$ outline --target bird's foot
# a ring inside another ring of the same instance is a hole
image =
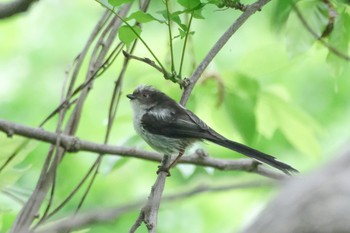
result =
[[[161,172],[166,172],[168,177],[172,175],[171,174],[169,170],[169,167],[164,166],[160,165],[159,164],[157,172],[155,173],[159,174]]]
[[[251,172],[255,171],[259,168],[257,167],[263,163],[258,162],[260,161],[252,160],[252,162],[251,166],[248,171]]]

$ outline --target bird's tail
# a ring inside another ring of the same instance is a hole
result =
[[[292,173],[296,173],[299,171],[289,165],[284,163],[277,160],[273,156],[269,155],[257,150],[244,145],[227,139],[221,140],[222,139],[215,140],[217,139],[207,139],[211,141],[213,141],[212,142],[225,147],[252,158],[258,161],[269,165],[280,170],[286,174],[290,175]]]

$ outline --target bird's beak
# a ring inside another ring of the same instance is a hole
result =
[[[127,97],[128,98],[131,100],[135,99],[136,98],[135,95],[131,94],[128,94]]]

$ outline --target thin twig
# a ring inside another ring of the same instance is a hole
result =
[[[129,233],[133,233],[136,232],[136,231],[141,225],[144,220],[145,216],[144,217],[144,213],[142,210],[139,214],[139,215],[135,222],[132,226],[130,230],[129,229]]]
[[[113,124],[117,111],[119,104],[121,94],[121,90],[124,77],[129,62],[129,58],[125,57],[124,60],[123,65],[116,81],[115,84],[110,103],[108,114],[108,122],[104,141],[104,145],[108,143]],[[79,211],[85,200],[97,176],[102,159],[103,154],[99,154],[99,155],[92,167],[83,179],[84,181],[79,183],[83,184],[87,178],[93,172],[92,177],[79,203],[75,213]],[[108,63],[102,73],[97,74],[101,75],[114,61],[119,54],[125,45],[122,43],[117,44],[118,52],[115,53],[116,49],[112,51],[112,53],[107,60]],[[150,0],[146,0],[141,4],[140,9],[145,12],[148,8]],[[136,46],[137,40],[135,40],[129,52],[133,52]],[[137,25],[141,27],[141,26],[137,21]]]
[[[24,205],[25,203],[25,201],[21,198],[17,196],[17,195],[12,192],[8,190],[3,189],[1,190],[0,191],[0,192],[12,199],[21,205]]]
[[[54,215],[64,206],[69,202],[74,195],[81,187],[89,176],[87,175],[84,176],[84,177],[79,183],[67,197],[54,209],[49,213],[47,215],[42,223],[49,219]],[[94,166],[92,166],[88,172],[88,173],[96,167]],[[36,227],[40,225],[38,223]],[[94,164],[95,166],[95,163]]]
[[[170,18],[169,4],[169,0],[165,0],[165,4],[167,13],[167,24],[169,36],[169,43],[171,59],[171,71],[173,75],[175,72],[174,57],[173,48],[174,50],[173,45],[172,29],[171,26],[172,24]]]
[[[182,69],[184,61],[184,59],[187,43],[190,33],[194,11],[192,11],[190,17],[188,24],[188,25],[184,41],[182,50],[180,63],[179,72],[179,77],[182,77]]]
[[[165,74],[162,68],[155,63],[155,62],[148,58],[141,58],[132,54],[130,54],[127,52],[123,50],[123,52],[124,56],[130,59],[134,59],[145,63],[153,67],[159,71],[159,72],[163,73],[164,76],[168,75],[172,75],[169,73]]]
[[[83,62],[93,42],[106,24],[109,20],[111,16],[111,13],[107,10],[105,10],[101,17],[97,22],[95,27],[89,37],[81,53],[78,55],[76,64],[73,71],[70,84],[67,92],[66,99],[71,95],[77,78]]]
[[[30,141],[29,139],[25,139],[18,147],[17,146],[14,152],[12,152],[12,153],[1,166],[0,169],[0,174],[10,163],[19,153],[23,149],[28,145]],[[7,135],[8,137],[12,137],[12,132],[10,131],[8,131]]]
[[[161,73],[167,73],[165,68],[157,57],[153,52],[148,45],[139,34],[140,33],[137,33],[133,27],[126,21],[125,20],[122,15],[119,14],[114,11],[114,8],[110,8],[109,6],[104,4],[104,3],[99,0],[95,0],[107,9],[109,10],[125,24],[126,24],[135,35],[143,44],[153,57],[162,69],[164,72]]]
[[[12,233],[19,232],[28,232],[29,228],[38,212],[41,205],[46,195],[55,175],[57,167],[60,162],[66,151],[63,147],[57,147],[56,154],[52,162],[51,159],[47,159],[43,168],[42,173],[36,186],[35,190],[17,217],[15,223],[12,227],[11,231]],[[63,132],[66,134],[71,135],[75,134],[76,131],[79,124],[82,108],[88,94],[89,90],[88,88],[82,91],[78,99],[72,114],[69,119]],[[86,75],[86,80],[90,79],[91,74],[93,74],[94,67],[100,67],[103,62],[104,57],[113,41],[115,36],[115,32],[110,34],[109,34],[102,49],[94,51],[92,56],[93,58],[98,54],[94,60],[89,65],[88,71]],[[130,5],[126,4],[122,9],[126,12],[130,9]],[[51,157],[53,150],[51,146],[48,157],[47,158]],[[64,116],[66,111],[64,110]],[[58,139],[56,136],[56,140]]]
[[[51,207],[53,200],[55,191],[56,183],[56,174],[57,176],[56,170],[53,176],[53,179],[51,189],[51,190],[48,203],[41,218],[38,222],[37,225],[39,225],[46,217]],[[58,133],[59,137],[58,137],[54,148],[56,148],[56,152],[57,158],[59,155],[58,150],[60,143],[60,138],[61,130],[63,123],[63,119],[66,112],[64,107],[63,109],[60,109],[59,114],[59,119],[57,124],[56,131]],[[66,90],[70,72],[75,64],[76,59],[65,73],[66,74],[64,79],[63,82],[61,93],[60,101],[62,102],[65,98]],[[70,82],[73,82],[72,78]]]
[[[95,46],[90,62],[89,67],[87,74],[86,80],[91,80],[90,85],[92,84],[92,80],[96,77],[99,76],[98,72],[102,69],[111,65],[114,60],[116,55],[118,55],[118,49],[120,53],[121,46],[117,45],[108,58],[103,62],[104,59],[115,37],[117,31],[121,24],[121,23],[117,18],[113,18],[109,24],[104,30]],[[81,114],[82,108],[87,95],[88,89],[82,89],[82,93],[80,97],[73,113],[71,117],[71,127],[67,127],[69,134],[74,134],[77,127],[78,120]],[[50,213],[49,217],[53,216],[57,212],[72,198],[87,179],[90,173],[91,169],[90,169],[86,177],[84,177],[68,196],[55,210]],[[130,5],[120,11],[122,15],[127,14]],[[93,166],[96,172],[100,162],[100,157]],[[78,211],[83,202],[87,193],[87,191],[78,206]],[[105,20],[101,22],[105,25]],[[94,40],[88,40],[88,42],[92,42]],[[89,184],[88,189],[91,187]],[[97,69],[94,67],[100,67]],[[75,117],[77,120],[74,120]]]
[[[99,156],[92,166],[91,167],[86,174],[73,190],[67,196],[47,217],[46,220],[53,216],[55,214],[62,208],[66,205],[65,204],[69,202],[79,190],[82,186],[85,183],[92,173],[93,173],[93,176],[89,184],[88,185],[87,189],[84,193],[83,196],[78,205],[76,212],[79,210],[83,203],[87,195],[98,172],[98,169],[101,161],[102,155],[99,155]],[[114,53],[115,50],[114,49],[112,53]],[[118,49],[118,44],[117,47]]]

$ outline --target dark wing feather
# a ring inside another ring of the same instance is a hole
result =
[[[158,111],[151,111],[145,114],[144,115],[141,120],[141,123],[144,129],[154,134],[156,134],[174,138],[187,138],[204,139],[211,140],[220,138],[220,135],[215,132],[196,116],[188,110],[182,108],[178,109],[174,109],[166,114],[160,115],[155,113]]]
[[[297,172],[297,170],[290,166],[277,160],[272,156],[239,143],[227,139],[216,132],[208,126],[194,114],[190,111],[181,107],[173,109],[166,114],[159,115],[154,113],[158,111],[151,111],[147,113],[142,117],[141,122],[143,128],[152,133],[173,138],[186,138],[205,139],[217,144],[225,147],[252,158],[264,163],[268,164],[282,171],[287,174],[291,172]]]

